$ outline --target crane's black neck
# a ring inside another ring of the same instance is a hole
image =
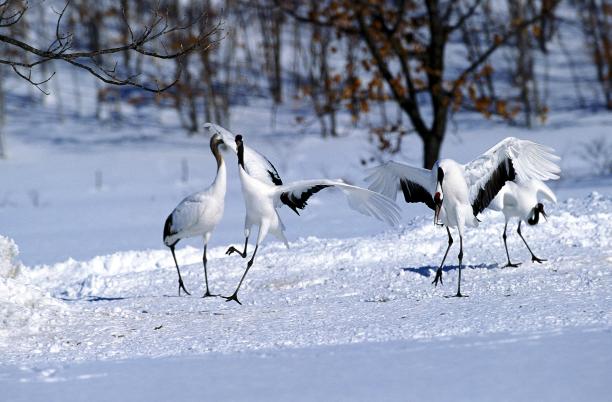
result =
[[[237,154],[239,166],[241,166],[244,170],[244,146],[242,142],[243,141],[237,141]]]
[[[529,218],[527,222],[528,222],[529,225],[537,225],[539,221],[540,212],[538,208],[534,208],[533,211],[533,217]]]
[[[223,160],[219,149],[220,143],[219,141],[215,141],[214,137],[213,137],[210,142],[210,147],[213,154],[216,160],[217,164],[217,169],[219,170],[223,162]]]
[[[441,167],[438,167],[437,174],[437,180],[440,185],[442,185],[444,177],[444,172]]]

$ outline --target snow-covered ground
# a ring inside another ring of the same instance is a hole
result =
[[[441,288],[430,283],[447,241],[445,232],[433,226],[429,214],[407,219],[403,228],[384,230],[366,218],[343,211],[346,222],[327,221],[324,225],[365,226],[373,235],[347,237],[352,229],[344,228],[344,237],[295,237],[288,251],[281,243],[266,242],[241,294],[242,306],[216,298],[176,297],[176,276],[169,251],[162,249],[118,252],[80,261],[71,260],[47,265],[28,266],[20,265],[13,242],[3,237],[0,298],[3,325],[0,345],[2,389],[10,400],[58,400],[69,391],[78,400],[120,399],[128,391],[139,398],[198,400],[203,398],[236,400],[301,399],[374,400],[477,400],[605,400],[611,390],[605,381],[612,367],[612,203],[609,181],[602,180],[596,192],[564,198],[557,206],[549,206],[550,221],[524,232],[537,255],[550,260],[541,265],[531,263],[527,251],[513,231],[508,244],[514,260],[524,262],[519,268],[503,269],[505,256],[501,239],[502,217],[489,212],[478,229],[469,231],[465,241],[464,299],[447,298],[455,292],[457,269],[454,248]],[[213,291],[227,294],[235,288],[245,265],[242,259],[224,254],[225,246],[209,249],[209,277]],[[189,246],[178,251],[188,289],[196,295],[204,292],[200,249]],[[311,205],[324,219],[331,198]],[[305,226],[317,225],[306,216]]]
[[[262,250],[241,294],[242,306],[216,299],[177,296],[176,278],[170,254],[166,250],[123,252],[83,262],[69,262],[23,270],[18,279],[52,295],[62,305],[48,312],[55,318],[35,321],[34,330],[20,325],[5,338],[10,347],[2,353],[6,361],[17,363],[24,359],[64,361],[153,356],[168,356],[212,352],[235,352],[283,347],[297,347],[488,334],[504,332],[517,334],[554,331],[568,327],[608,327],[612,325],[612,271],[612,198],[594,194],[586,199],[565,201],[545,225],[525,232],[536,253],[550,260],[545,265],[532,264],[518,236],[512,236],[509,246],[515,259],[525,263],[517,269],[502,269],[505,259],[499,220],[490,219],[465,238],[464,292],[471,296],[463,301],[445,297],[455,293],[457,266],[454,257],[446,271],[444,286],[433,288],[432,276],[446,247],[446,232],[433,226],[430,219],[417,219],[401,231],[390,231],[382,235],[344,239],[322,239],[311,237],[292,242],[289,251],[280,243],[268,243]],[[213,293],[231,294],[246,265],[241,258],[224,255],[225,247],[210,249],[209,278]],[[182,249],[177,258],[186,264],[183,275],[187,286],[196,295],[204,293],[200,249]]]
[[[167,400],[200,401],[204,400],[251,401],[285,400],[300,401],[326,400],[343,401],[478,401],[609,401],[610,387],[608,380],[611,364],[610,355],[601,352],[612,348],[612,335],[609,330],[571,330],[552,334],[485,336],[431,342],[427,341],[364,343],[334,347],[317,347],[302,349],[281,349],[235,354],[211,354],[178,358],[120,360],[13,370],[2,377],[3,394],[15,401],[50,401]]]

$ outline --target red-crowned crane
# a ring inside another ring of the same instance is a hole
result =
[[[532,226],[537,225],[540,219],[540,215],[545,219],[547,216],[544,209],[543,201],[557,202],[556,197],[552,190],[544,183],[540,180],[533,179],[523,183],[508,182],[504,186],[492,201],[488,208],[493,210],[500,211],[504,214],[505,220],[504,232],[502,236],[508,261],[505,267],[517,267],[521,263],[512,263],[510,258],[506,241],[507,237],[506,232],[508,223],[511,218],[518,218],[518,225],[517,232],[525,244],[531,255],[532,261],[540,263],[547,260],[536,257],[527,243],[521,232],[521,225],[523,221]]]
[[[202,236],[204,244],[203,261],[206,291],[203,297],[215,296],[209,292],[207,273],[207,245],[213,231],[223,216],[224,210],[224,202],[226,190],[226,166],[219,149],[224,142],[221,134],[214,134],[210,141],[210,148],[217,162],[217,171],[215,179],[208,189],[190,195],[181,201],[168,217],[164,225],[163,240],[165,245],[170,248],[178,272],[179,297],[182,289],[186,294],[190,295],[184,286],[175,252],[175,246],[181,239],[198,236]]]

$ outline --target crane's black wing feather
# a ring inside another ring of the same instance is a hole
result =
[[[303,209],[306,207],[308,199],[314,194],[320,191],[325,188],[330,187],[330,185],[315,185],[299,193],[293,192],[282,192],[280,198],[281,202],[290,207],[295,213],[299,215],[298,209]]]
[[[488,180],[478,192],[472,203],[473,214],[476,216],[486,208],[495,197],[507,181],[513,181],[516,177],[516,173],[511,159],[506,159],[500,163],[490,176]]]
[[[425,203],[430,209],[434,210],[435,206],[433,198],[429,191],[427,191],[424,187],[417,183],[409,180],[405,178],[400,178],[400,187],[404,196],[405,201],[408,203]]]

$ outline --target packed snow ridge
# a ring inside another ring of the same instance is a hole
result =
[[[525,227],[523,233],[536,253],[549,261],[534,265],[517,233],[509,231],[508,246],[513,260],[524,263],[519,268],[501,268],[506,261],[502,240],[503,220],[501,214],[488,212],[479,227],[465,239],[463,289],[470,298],[458,299],[445,297],[454,294],[457,277],[456,246],[451,249],[444,275],[444,285],[435,288],[431,283],[446,243],[446,231],[434,226],[429,215],[406,222],[404,227],[375,236],[346,239],[302,238],[292,242],[288,251],[282,243],[268,243],[260,249],[260,263],[252,269],[241,294],[242,306],[216,298],[200,299],[205,289],[200,249],[189,247],[176,250],[187,288],[192,292],[192,297],[177,297],[175,265],[168,249],[122,252],[81,262],[72,260],[52,265],[25,267],[17,259],[18,249],[12,240],[0,236],[0,353],[5,363],[82,360],[147,356],[172,356],[215,351],[225,352],[376,341],[426,339],[463,335],[485,335],[494,333],[539,334],[573,327],[610,329],[612,325],[612,197],[594,193],[581,199],[570,199],[549,208],[549,220],[535,227]],[[224,255],[226,248],[209,249],[208,266],[209,282],[213,293],[230,294],[245,269],[245,259]]]
[[[22,271],[25,267],[17,260],[18,248],[12,239],[0,236],[0,323],[0,348],[11,347],[10,343],[6,343],[8,339],[18,339],[22,336],[44,332],[51,321],[66,308],[65,304],[35,286],[23,282]]]

